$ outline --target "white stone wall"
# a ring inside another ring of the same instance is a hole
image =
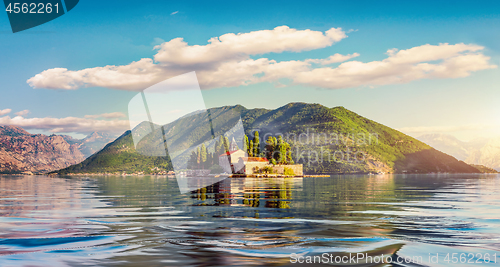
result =
[[[255,167],[262,168],[269,164],[266,162],[247,162],[245,166],[245,171],[244,173],[248,175],[249,174],[254,174],[254,169]]]

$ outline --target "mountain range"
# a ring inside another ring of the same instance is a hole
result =
[[[54,135],[32,134],[17,126],[0,126],[0,173],[7,174],[26,173],[24,174],[39,173],[44,173],[64,168],[73,164],[79,163],[92,154],[100,150],[106,144],[115,138],[105,133],[93,133],[83,139],[75,139],[69,136],[61,135]]]
[[[103,132],[92,132],[91,134],[82,139],[74,139],[73,137],[66,135],[60,135],[71,145],[76,144],[78,149],[84,156],[86,158],[95,153],[99,151],[107,144],[116,138],[107,133]]]
[[[135,147],[132,134],[148,130],[149,123],[141,123],[132,131],[127,131],[117,139],[82,162],[56,172],[61,174],[78,173],[125,172],[127,173],[146,172],[158,167],[170,171],[172,167],[170,156],[156,157],[150,155],[159,155],[157,150],[165,148],[165,141],[169,144],[168,151],[182,151],[169,155],[175,160],[188,157],[189,153],[183,151],[190,147],[198,146],[210,139],[230,132],[241,119],[246,134],[251,140],[255,131],[259,131],[261,137],[282,135],[292,148],[295,162],[303,164],[306,173],[427,173],[435,172],[470,173],[480,172],[478,169],[433,148],[425,143],[386,126],[363,117],[342,107],[329,108],[318,104],[292,103],[273,110],[265,109],[248,109],[240,105],[215,108],[210,109],[206,112],[193,113],[163,126],[163,131],[155,125],[157,130],[147,136]],[[260,140],[260,148],[264,150],[265,140]],[[302,136],[304,140],[296,139]],[[211,127],[206,127],[209,122]],[[157,138],[163,134],[163,138]],[[207,149],[211,149],[210,144]]]
[[[470,164],[481,165],[500,171],[500,137],[492,138],[481,138],[466,142],[459,140],[452,135],[442,134],[427,134],[418,137],[418,139],[426,143],[443,152],[451,155]]]

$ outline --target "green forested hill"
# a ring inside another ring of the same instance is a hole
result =
[[[156,167],[167,170],[172,169],[171,163],[169,157],[153,157],[145,156],[137,152],[134,146],[131,131],[127,131],[114,141],[105,146],[102,150],[94,154],[82,162],[54,172],[55,173],[63,174],[74,173],[107,173],[123,172],[130,173],[141,172],[150,173],[152,169]]]
[[[252,139],[254,131],[259,131],[261,140],[260,144],[263,151],[266,137],[281,135],[291,145],[295,162],[304,164],[305,173],[357,173],[380,172],[413,173],[444,172],[455,172],[459,173],[478,172],[478,170],[417,140],[398,131],[358,115],[342,107],[329,108],[318,104],[291,103],[274,110],[260,109],[248,109],[239,105],[209,109],[215,137],[223,134],[232,128],[241,117],[246,134]],[[170,169],[171,165],[168,157],[148,157],[140,154],[135,151],[130,131],[126,132],[115,141],[83,162],[60,171],[61,173],[78,172],[108,172],[123,171],[130,172],[143,171],[156,167]],[[173,150],[181,150],[208,140],[213,136],[208,127],[209,119],[206,113],[199,113],[191,116],[186,116],[165,126],[165,137]],[[185,157],[188,155],[176,154],[170,157]]]

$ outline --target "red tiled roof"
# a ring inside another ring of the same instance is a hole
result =
[[[261,157],[242,157],[243,161],[250,162],[267,162],[269,161],[265,158]]]
[[[234,153],[238,151],[243,151],[239,149],[237,150],[236,150],[224,153],[219,156],[219,157],[224,156],[226,156]]]

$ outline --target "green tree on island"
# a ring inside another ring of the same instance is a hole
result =
[[[275,150],[277,145],[277,141],[275,137],[269,136],[267,140],[266,139],[265,154],[266,157],[269,161],[272,157],[273,159],[273,154]]]
[[[243,144],[244,148],[243,146],[243,151],[247,152],[248,155],[249,144],[249,140],[247,135],[244,135],[244,140]]]
[[[226,153],[230,151],[229,148],[230,148],[230,144],[229,140],[227,136],[224,136],[224,152],[222,153]]]
[[[196,160],[197,166],[200,166],[201,162],[201,152],[199,146],[197,149],[197,155]]]
[[[204,169],[207,161],[207,150],[204,144],[201,145],[200,154],[200,166],[203,170]]]
[[[286,154],[287,152],[285,143],[283,140],[281,135],[279,136],[278,137],[278,144],[277,151],[279,151],[278,156],[277,162],[280,164],[286,164]]]
[[[260,155],[260,141],[259,132],[257,131],[254,132],[253,145],[253,154],[256,158],[257,157]]]
[[[292,157],[292,153],[290,144],[284,141],[282,136],[280,135],[278,138],[270,136],[268,138],[266,141],[265,151],[265,155],[269,162],[274,165],[277,164],[294,164]]]
[[[215,147],[215,151],[216,155],[220,155],[224,153],[223,151],[224,141],[222,134],[220,137],[219,135],[219,139],[220,140],[216,141]]]
[[[253,140],[250,140],[249,147],[247,153],[249,157],[253,157],[254,156],[253,151],[254,153],[254,149]]]

